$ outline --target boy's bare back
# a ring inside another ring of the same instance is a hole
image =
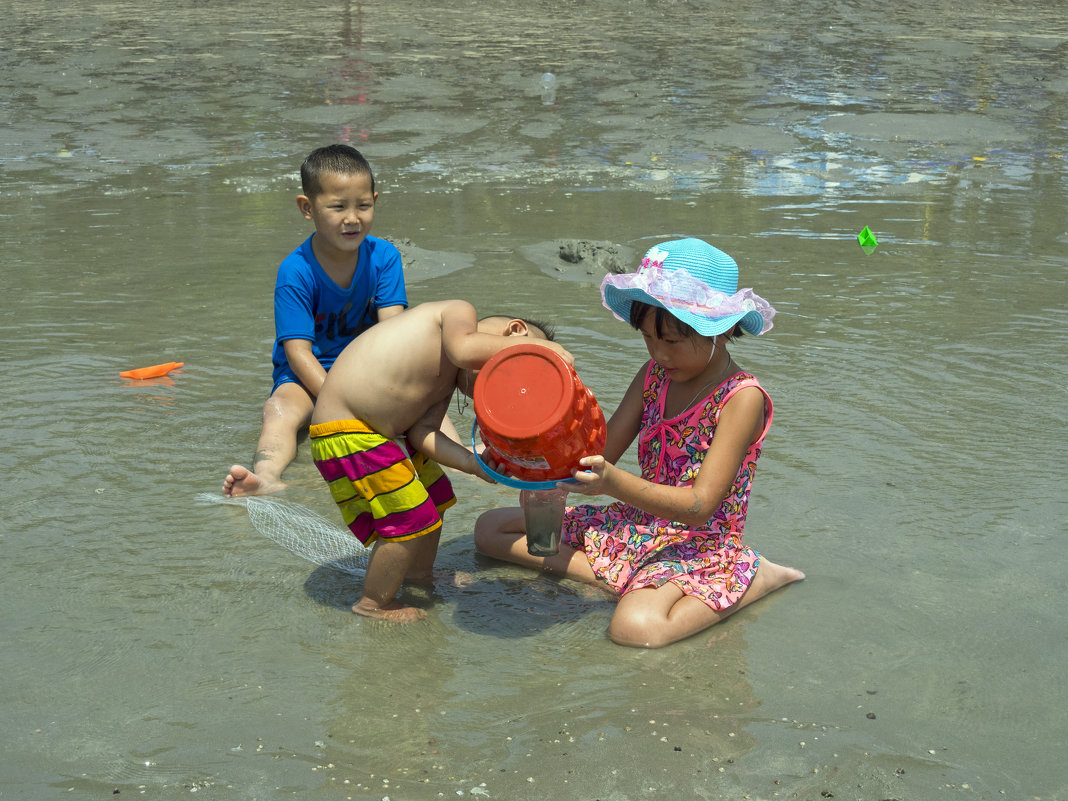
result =
[[[456,388],[461,371],[477,371],[491,357],[508,344],[508,318],[488,318],[480,322],[473,305],[463,300],[447,300],[421,304],[370,327],[345,348],[330,370],[319,393],[311,424],[350,419],[359,419],[382,435],[393,438],[404,434],[434,406],[447,402]],[[533,328],[528,335],[572,361],[568,352]]]
[[[359,419],[384,436],[395,437],[408,430],[434,403],[451,396],[455,388],[458,367],[448,360],[442,342],[442,313],[460,301],[443,301],[421,304],[369,328],[345,348],[329,372],[318,397],[312,419],[312,424],[343,419]],[[473,331],[477,321],[471,307],[471,325]]]

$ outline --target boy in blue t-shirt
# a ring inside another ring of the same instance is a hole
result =
[[[351,340],[375,323],[403,312],[407,304],[400,252],[390,243],[370,236],[377,194],[371,167],[361,153],[352,147],[338,144],[316,149],[301,165],[302,194],[296,200],[303,217],[313,222],[316,231],[284,260],[279,268],[274,297],[276,338],[273,353],[273,390],[263,409],[263,424],[251,469],[233,464],[222,488],[224,494],[233,497],[277,491],[285,487],[280,475],[295,457],[297,433],[308,425],[316,398],[331,364]]]

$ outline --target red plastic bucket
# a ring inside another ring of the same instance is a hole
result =
[[[476,379],[473,394],[477,425],[483,441],[512,476],[527,481],[568,479],[582,456],[603,453],[606,437],[605,418],[593,394],[581,381],[573,369],[554,351],[532,344],[521,344],[500,351],[483,366]]]

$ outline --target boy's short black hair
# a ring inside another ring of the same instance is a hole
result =
[[[310,153],[301,165],[300,172],[303,193],[311,199],[322,192],[320,177],[323,173],[331,172],[343,175],[364,174],[369,176],[372,194],[375,190],[375,180],[370,164],[358,150],[348,145],[336,144],[316,149]]]
[[[665,325],[670,325],[673,332],[677,335],[691,340],[701,335],[689,325],[671,314],[667,309],[638,301],[632,301],[630,309],[630,323],[634,329],[639,330],[647,314],[650,310],[655,313],[654,330],[657,336],[662,339],[664,334]],[[732,340],[742,336],[744,332],[739,324],[734,326],[733,330],[725,332],[728,338]]]
[[[520,319],[530,328],[536,328],[543,333],[548,341],[555,341],[556,327],[552,324],[544,322],[539,320],[519,317],[514,319]]]

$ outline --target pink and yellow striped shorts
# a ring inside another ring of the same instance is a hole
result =
[[[439,465],[435,461],[376,432],[360,420],[341,420],[311,426],[309,431],[312,456],[318,469],[326,481],[349,529],[363,543],[368,546],[377,538],[395,541],[408,540],[436,532],[442,525],[442,513],[456,502],[451,484]]]

